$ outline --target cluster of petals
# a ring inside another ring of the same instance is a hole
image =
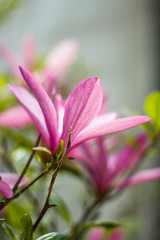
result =
[[[23,85],[24,85],[24,82],[19,71],[18,66],[18,62],[22,62],[26,68],[31,72],[36,74],[45,87],[47,92],[51,97],[53,85],[57,85],[57,81],[65,75],[71,64],[75,61],[77,54],[78,49],[78,45],[76,41],[72,39],[68,39],[61,42],[48,54],[44,61],[42,69],[37,70],[36,65],[38,61],[36,44],[32,37],[29,37],[24,40],[22,51],[23,58],[20,59],[12,53],[12,51],[7,48],[1,41],[0,44],[0,56],[7,64],[13,79]],[[11,128],[22,128],[32,123],[32,119],[30,117],[26,112],[21,106],[17,106],[7,110],[0,114],[0,125]],[[19,115],[18,121],[17,119],[17,115]]]
[[[13,196],[13,192],[12,190],[14,186],[19,178],[20,175],[15,173],[0,173],[0,195],[2,195],[6,197],[7,198],[12,198]],[[23,186],[24,185],[28,182],[29,179],[25,176],[24,176],[21,181],[19,185],[19,187]]]
[[[48,148],[54,153],[56,152],[62,139],[66,148],[69,136],[69,129],[72,128],[71,145],[71,149],[72,149],[81,143],[89,139],[114,133],[128,129],[151,120],[148,116],[138,116],[123,118],[119,118],[115,119],[115,113],[105,114],[99,114],[102,108],[103,100],[103,94],[100,79],[96,77],[89,78],[79,83],[71,93],[65,102],[63,102],[59,94],[56,98],[55,105],[41,84],[32,74],[20,67],[21,73],[25,81],[35,97],[32,96],[26,88],[16,85],[9,85],[10,89],[25,109],[32,119],[41,135],[43,140]]]
[[[82,164],[89,174],[92,185],[97,193],[103,194],[104,193],[111,189],[118,191],[125,187],[134,185],[154,180],[160,178],[160,168],[157,168],[139,171],[127,178],[124,174],[132,171],[142,159],[142,156],[147,147],[147,138],[146,134],[142,133],[135,137],[134,141],[135,141],[134,145],[126,144],[121,150],[117,150],[112,152],[109,147],[110,143],[109,144],[110,139],[103,140],[103,137],[98,137],[90,142],[90,141],[85,142],[81,144],[81,146],[77,148],[70,152],[70,156],[78,160],[78,162]],[[113,145],[111,149],[113,149],[117,146],[117,142],[116,145]]]

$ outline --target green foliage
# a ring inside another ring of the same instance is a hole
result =
[[[33,150],[45,152],[49,154],[50,155],[52,155],[51,151],[44,147],[34,147]]]
[[[66,234],[51,232],[53,233],[49,233],[42,236],[35,240],[63,240],[67,239],[68,236]]]
[[[72,222],[72,219],[70,211],[68,207],[64,201],[61,197],[55,194],[52,194],[50,200],[50,204],[55,204],[57,205],[54,209],[61,217],[69,226]]]
[[[160,92],[157,91],[152,93],[146,98],[144,105],[144,108],[148,116],[152,118],[153,125],[155,128],[155,130],[160,130]]]
[[[64,141],[62,140],[60,140],[60,144],[57,151],[56,155],[56,159],[59,160],[63,152],[64,146]]]
[[[15,234],[15,230],[8,224],[4,222],[2,225],[2,227],[4,231],[4,232],[6,235],[8,237],[13,240],[17,240],[17,235]]]
[[[1,25],[3,21],[8,17],[11,10],[15,7],[19,0],[1,0],[0,3],[0,23]]]
[[[22,229],[25,240],[32,240],[33,238],[33,227],[31,218],[29,214],[28,213],[24,214],[24,215],[21,220]]]

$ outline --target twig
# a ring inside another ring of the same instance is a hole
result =
[[[40,213],[37,219],[33,225],[33,231],[35,231],[38,226],[40,222],[44,216],[48,209],[56,205],[50,205],[49,202],[51,194],[55,180],[60,169],[62,165],[64,160],[67,156],[68,152],[70,148],[71,142],[71,138],[72,130],[70,126],[69,137],[66,149],[64,153],[59,161],[55,170],[52,175],[52,177],[48,190],[48,194],[44,205],[41,212]]]
[[[23,170],[20,176],[15,184],[13,188],[13,192],[15,193],[18,187],[18,186],[27,170],[35,154],[36,150],[33,150]],[[14,200],[14,197],[9,199],[5,198],[0,201],[0,210],[2,210],[13,198]],[[39,135],[37,140],[35,144],[35,148],[36,147],[38,146],[40,141],[41,135]]]
[[[36,152],[36,150],[32,150],[32,152],[23,170],[19,178],[15,184],[13,188],[13,192],[15,193],[18,187],[18,186],[26,172],[31,163],[32,160]],[[37,147],[38,146],[40,141],[41,135],[39,135],[36,142],[34,147]]]

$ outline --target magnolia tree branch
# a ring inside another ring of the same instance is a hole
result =
[[[52,205],[49,203],[51,194],[55,180],[60,169],[62,165],[65,158],[66,158],[71,145],[71,140],[72,130],[70,126],[69,137],[66,149],[59,161],[55,170],[52,175],[51,181],[48,189],[48,194],[44,205],[41,212],[40,213],[37,219],[33,225],[33,231],[35,231],[42,219],[46,213],[48,209],[54,206],[57,206],[53,204]]]
[[[37,151],[33,149],[31,154],[22,172],[19,178],[15,184],[13,188],[13,192],[15,193],[19,185],[19,184],[21,181],[27,170],[30,165],[33,158],[36,152]],[[41,135],[39,135],[36,142],[34,147],[37,147],[38,146],[40,141]]]

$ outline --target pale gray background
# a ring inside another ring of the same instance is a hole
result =
[[[101,78],[104,91],[108,92],[110,96],[111,107],[116,108],[126,105],[137,111],[142,112],[142,105],[145,95],[158,86],[157,79],[158,70],[157,69],[157,39],[156,10],[156,1],[148,0],[83,0],[79,1],[73,0],[22,0],[12,12],[5,23],[0,29],[0,38],[13,50],[19,52],[19,47],[24,36],[31,35],[35,36],[39,49],[43,52],[48,51],[61,40],[72,37],[78,41],[80,46],[79,61],[85,63],[87,70],[87,77],[95,75]],[[76,203],[77,201],[76,190],[79,197],[82,198],[83,191],[80,183],[72,179],[67,180],[69,186],[63,186],[63,182],[66,182],[66,176],[57,182],[62,194],[67,190],[66,198],[68,203],[72,202],[75,208],[71,208],[77,218],[79,214]],[[149,199],[148,195],[141,194],[141,190],[137,198],[133,198],[133,192],[129,197],[127,192],[125,197],[106,208],[103,217],[109,218],[117,215],[118,207],[129,207],[132,202],[138,201],[138,199],[143,198],[144,207]],[[153,239],[152,227],[150,225],[146,230],[146,226],[141,232],[139,239]],[[150,191],[151,185],[143,190]],[[147,219],[150,216],[145,208]],[[145,220],[144,212],[141,219]],[[141,206],[140,215],[143,210],[143,206]],[[148,227],[150,220],[147,220]],[[80,75],[77,79],[81,79]],[[80,73],[84,77],[83,73]]]

